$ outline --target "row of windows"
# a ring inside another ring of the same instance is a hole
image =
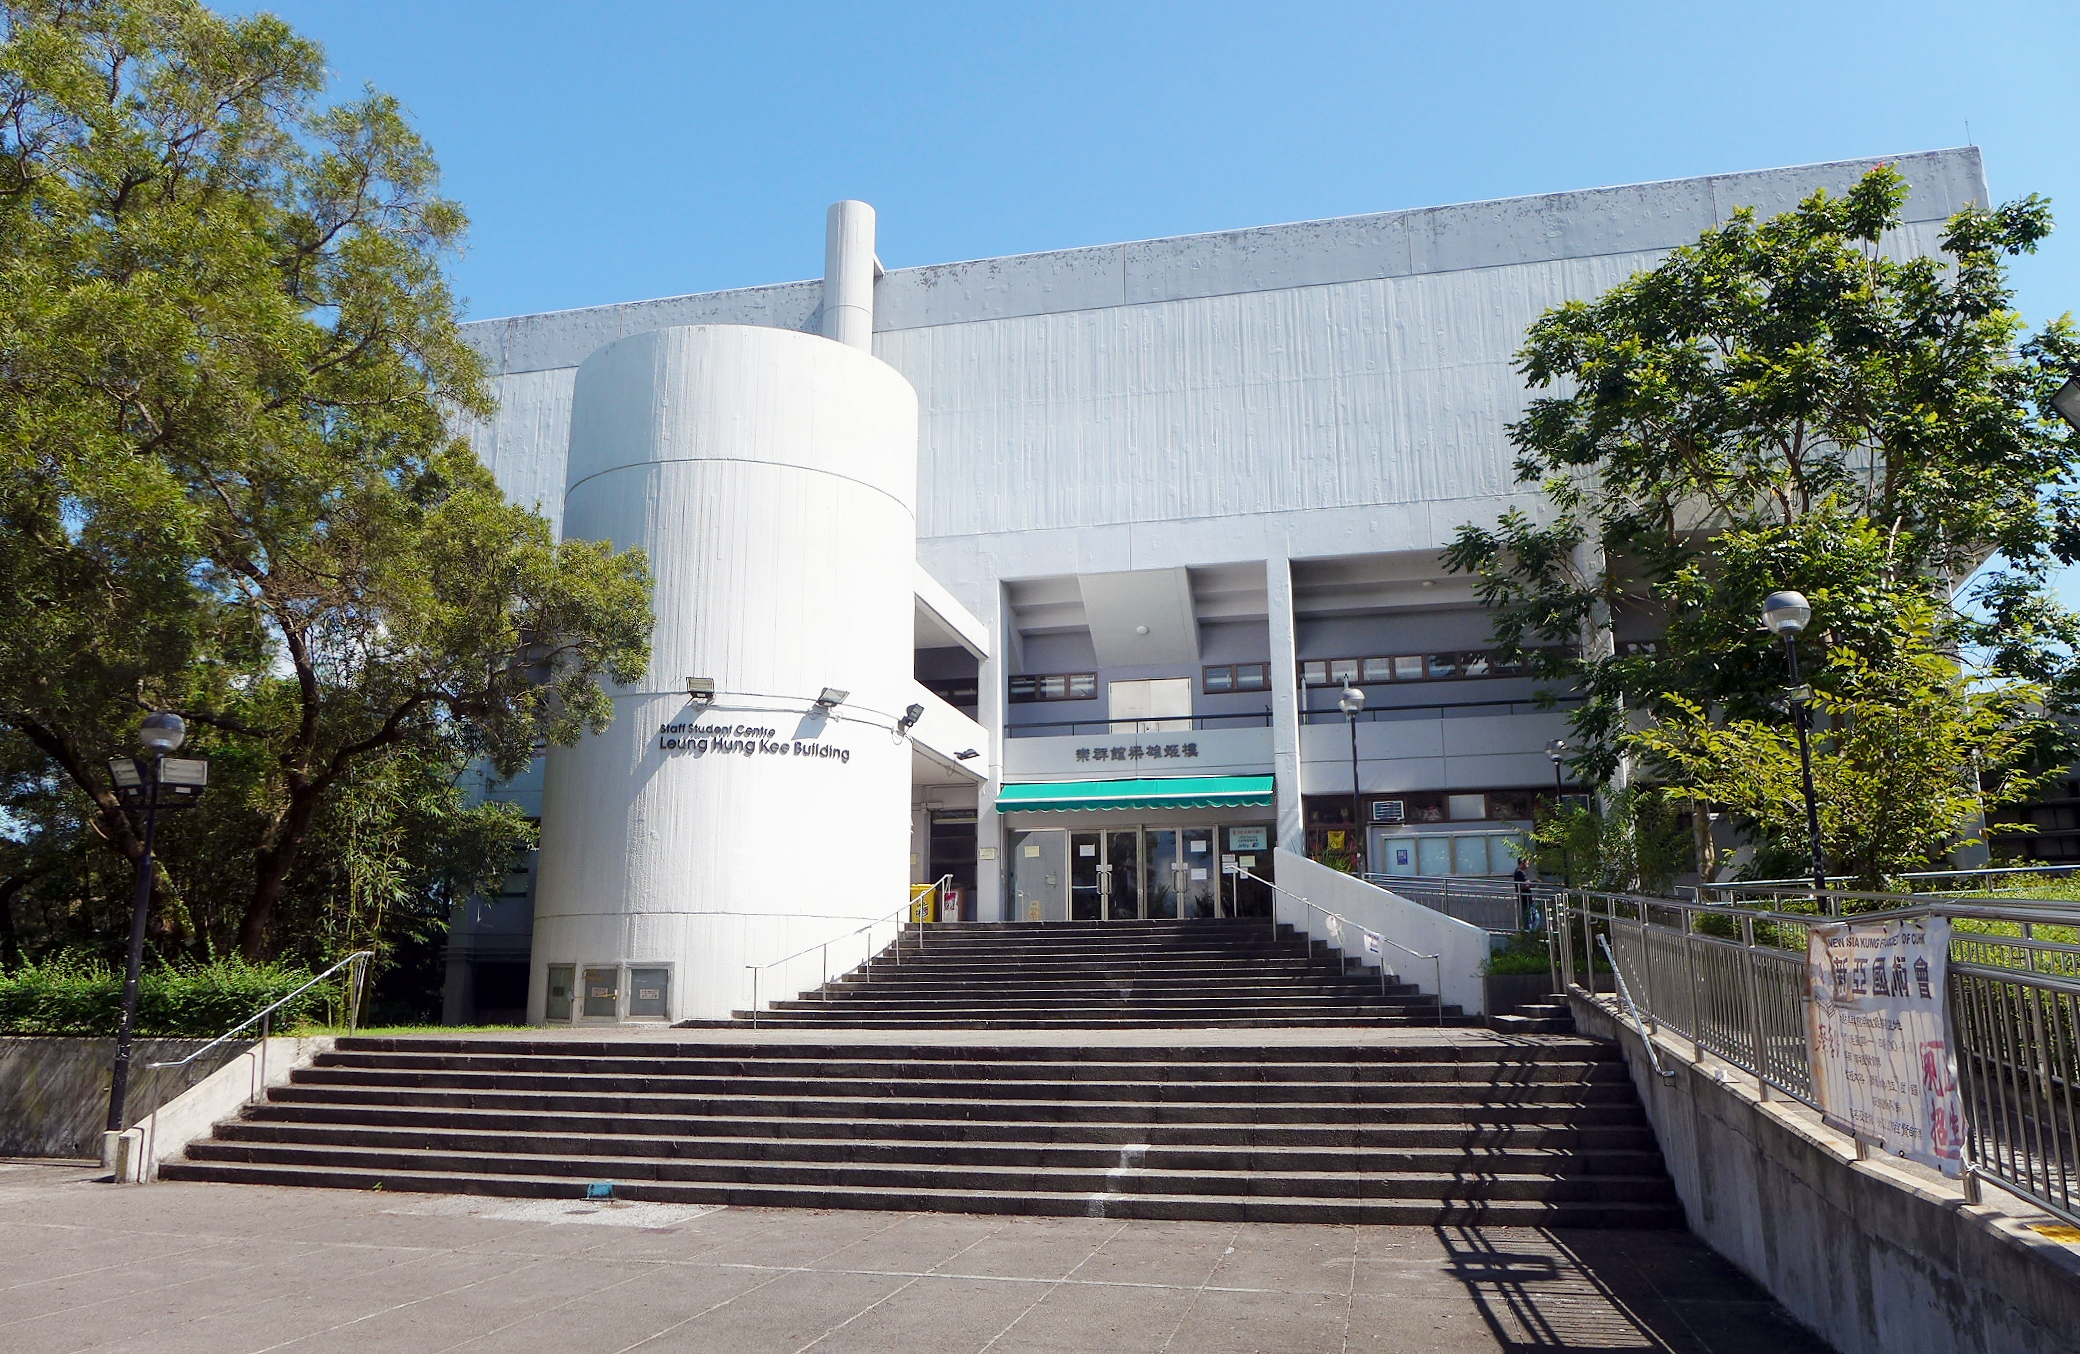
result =
[[[1269,665],[1265,663],[1208,666],[1204,668],[1202,689],[1205,694],[1226,694],[1236,692],[1255,692],[1269,690]]]
[[[1340,687],[1355,684],[1518,676],[1526,672],[1523,663],[1502,661],[1488,651],[1457,651],[1426,654],[1311,660],[1300,663],[1300,682],[1307,687]],[[1015,676],[1009,679],[1009,700],[1013,703],[1095,699],[1099,692],[1096,673]],[[1268,691],[1270,665],[1263,663],[1209,665],[1202,669],[1202,692],[1209,695]],[[1650,653],[1653,646],[1628,645]]]
[[[1300,666],[1301,684],[1312,687],[1449,679],[1518,676],[1526,671],[1521,663],[1505,663],[1487,651],[1459,651],[1440,653],[1304,661]]]
[[[1009,679],[1008,698],[1011,703],[1094,699],[1097,694],[1097,675],[1093,673],[1073,673],[1069,674],[1014,676]]]

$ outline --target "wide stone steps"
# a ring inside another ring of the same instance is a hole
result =
[[[890,1211],[937,1211],[1164,1220],[1199,1220],[1421,1226],[1664,1227],[1676,1225],[1681,1213],[1667,1202],[1505,1200],[1449,1198],[1319,1198],[1266,1195],[1169,1195],[1125,1192],[983,1191],[923,1185],[874,1187],[645,1182],[615,1187],[615,1197],[631,1200],[761,1207],[844,1208]],[[191,1161],[162,1168],[168,1178],[231,1180],[263,1184],[552,1198],[576,1197],[571,1177],[512,1173],[493,1177],[465,1172],[378,1170],[303,1164],[215,1163]]]
[[[1516,1151],[1536,1153],[1655,1152],[1655,1140],[1643,1121],[1629,1125],[1413,1123],[1291,1124],[1246,1123],[1158,1124],[1099,1121],[929,1120],[732,1116],[686,1116],[371,1105],[349,1100],[340,1103],[276,1102],[250,1107],[247,1119],[223,1126],[228,1130],[244,1123],[380,1126],[427,1129],[453,1127],[528,1135],[566,1133],[595,1138],[628,1135],[694,1140],[779,1139],[824,1140],[896,1138],[911,1143],[1081,1145],[1109,1151],[1125,1144],[1254,1149],[1293,1146],[1323,1149],[1364,1148],[1385,1150]]]
[[[1612,1046],[1578,1038],[1515,1037],[1446,1028],[1461,1016],[1397,977],[1258,922],[948,927],[906,933],[899,950],[756,1015],[764,1034],[668,1038],[348,1038],[162,1171],[170,1178],[564,1198],[603,1187],[619,1198],[670,1202],[1155,1218],[1446,1225],[1669,1226],[1681,1215],[1626,1067]],[[1011,1038],[899,1032],[1015,1029]],[[1150,1034],[1178,1026],[1275,1033]]]
[[[1658,1175],[1662,1160],[1652,1148],[1585,1152],[1556,1148],[1471,1146],[1428,1148],[1257,1146],[1240,1153],[1221,1146],[1134,1142],[1125,1144],[961,1141],[918,1141],[907,1138],[782,1138],[627,1132],[605,1136],[540,1128],[534,1131],[508,1127],[398,1126],[250,1120],[223,1125],[217,1142],[563,1157],[631,1157],[843,1163],[1114,1169],[1125,1154],[1148,1170],[1336,1173],[1369,1172],[1637,1177]],[[218,1159],[251,1159],[211,1149]]]

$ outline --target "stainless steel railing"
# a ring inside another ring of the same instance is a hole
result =
[[[901,964],[901,937],[926,899],[936,908],[943,903],[953,879],[949,873],[927,886],[918,886],[908,901],[890,913],[764,964],[744,965],[751,975],[751,1015],[754,1028],[758,1027],[761,1005],[761,990],[767,971],[814,954],[820,955],[820,974],[817,986],[823,989],[826,1001],[831,977],[830,958],[833,945],[843,946],[856,937],[862,939],[864,950],[859,966],[871,978],[874,959],[885,951],[893,954],[893,963]],[[892,921],[895,925],[890,940],[884,945],[876,947],[875,932]],[[920,951],[925,947],[924,928],[920,923],[918,930]],[[803,982],[794,989],[799,992],[809,985]]]
[[[1414,958],[1430,961],[1433,965],[1437,1000],[1437,1024],[1443,1024],[1444,995],[1442,986],[1440,954],[1426,954],[1406,946],[1337,912],[1323,907],[1244,868],[1238,867],[1234,873],[1265,885],[1275,895],[1270,920],[1275,934],[1279,921],[1275,896],[1290,898],[1304,909],[1298,929],[1311,935],[1313,930],[1305,924],[1308,911],[1324,917],[1326,934],[1341,950],[1345,929],[1358,932],[1361,940],[1370,938]],[[1387,996],[1389,973],[1381,952],[1379,965],[1382,996]]]
[[[1816,898],[1809,883],[1743,906],[1591,890],[1563,890],[1551,899],[1548,932],[1557,989],[1586,995],[1599,985],[1590,958],[1602,950],[1643,1031],[1666,1030],[1689,1041],[1697,1059],[1709,1053],[1755,1077],[1766,1099],[1772,1090],[1817,1108],[1805,1026],[1807,930],[1852,912],[1860,922],[1944,916],[1953,922],[1948,989],[1951,1035],[1967,1122],[1962,1164],[1968,1198],[1987,1180],[2080,1224],[2080,939],[2080,904],[2057,900],[1976,899],[1832,890]]]
[[[232,1040],[249,1028],[258,1026],[260,1085],[265,1086],[266,1049],[270,1022],[274,1013],[342,969],[352,968],[343,1005],[348,1034],[352,1034],[358,1025],[358,1013],[367,964],[373,957],[373,950],[363,950],[348,956],[209,1043],[180,1059],[146,1064],[152,1070],[190,1067],[206,1054]]]

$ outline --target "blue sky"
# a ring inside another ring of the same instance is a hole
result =
[[[2034,323],[2080,307],[2080,4],[2063,3],[1744,3],[1176,4],[693,4],[432,0],[297,0],[268,7],[326,46],[338,94],[372,83],[405,101],[475,223],[455,283],[475,319],[820,276],[824,206],[843,196],[876,204],[882,260],[900,266],[1294,220],[1979,143],[1996,200],[2045,193],[2069,225],[2014,271],[2021,310]]]

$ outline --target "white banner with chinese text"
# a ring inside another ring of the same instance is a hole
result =
[[[1809,931],[1807,1027],[1814,1087],[1825,1121],[1877,1150],[1932,1166],[1953,1177],[1960,1174],[1963,1119],[1949,1037],[1945,991],[1950,924],[1946,918],[1859,924],[1848,922],[1813,925]]]

